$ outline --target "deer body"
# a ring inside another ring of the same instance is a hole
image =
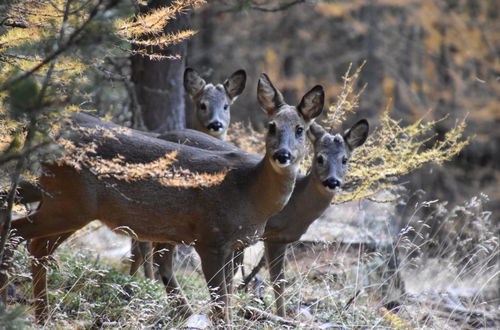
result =
[[[285,316],[284,300],[283,296],[284,288],[284,256],[288,244],[299,240],[313,222],[321,216],[330,205],[337,188],[341,185],[346,172],[347,160],[352,150],[363,144],[367,138],[369,126],[366,120],[361,120],[352,127],[343,137],[326,133],[319,125],[313,124],[309,132],[309,136],[314,145],[313,166],[307,175],[298,175],[294,189],[288,202],[282,210],[271,217],[267,222],[263,236],[266,257],[275,294],[278,315]],[[193,146],[214,150],[231,150],[223,144],[209,137],[205,137],[195,132],[178,131],[170,133],[161,137],[162,138]],[[242,253],[237,258],[236,263],[242,263]]]
[[[191,171],[213,173],[231,167],[222,184],[206,188],[182,188],[166,187],[153,180],[145,180],[130,182],[113,179],[98,179],[86,168],[78,171],[69,166],[46,165],[45,174],[40,179],[40,184],[47,192],[37,213],[12,221],[12,227],[23,239],[32,239],[29,250],[39,261],[33,267],[33,280],[36,312],[39,320],[47,316],[46,271],[42,262],[64,239],[94,219],[98,219],[111,228],[130,228],[140,241],[151,241],[175,244],[193,244],[202,261],[202,267],[213,301],[218,304],[214,310],[214,317],[229,322],[227,287],[232,270],[225,270],[227,260],[233,250],[251,243],[263,232],[266,220],[273,214],[282,209],[292,192],[299,164],[305,153],[305,133],[312,119],[321,113],[324,101],[323,89],[317,86],[307,93],[297,108],[285,104],[282,96],[264,73],[260,78],[257,93],[260,104],[267,111],[270,122],[270,130],[266,138],[266,155],[255,164],[255,157],[242,152],[224,151],[208,151],[177,144],[134,133],[129,135],[115,134],[119,141],[95,133],[74,138],[79,143],[96,142],[98,155],[108,160],[121,155],[127,163],[142,163],[156,160],[173,151],[177,151],[177,163]],[[96,124],[87,122],[80,126],[94,128]]]

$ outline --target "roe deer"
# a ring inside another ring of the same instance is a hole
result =
[[[230,106],[244,90],[246,83],[246,72],[240,69],[235,72],[221,84],[206,83],[197,71],[191,68],[186,68],[184,75],[184,87],[186,91],[190,96],[193,104],[194,126],[193,128],[221,140],[225,140],[230,121]],[[144,274],[146,278],[154,279],[154,274],[153,265],[151,261],[151,256],[152,246],[151,242],[139,242],[132,238],[130,275],[134,276],[142,263],[144,270]]]
[[[222,84],[213,85],[212,83],[206,83],[194,69],[187,68],[184,74],[184,85],[185,89],[190,96],[194,106],[194,111],[195,119],[193,128],[197,130],[222,140],[225,140],[230,121],[230,106],[243,91],[246,83],[246,74],[244,70],[239,70],[235,72]]]
[[[283,293],[284,289],[284,256],[288,244],[299,240],[313,222],[322,215],[330,205],[336,190],[341,187],[347,168],[347,163],[352,151],[364,143],[368,135],[369,123],[363,118],[355,124],[342,136],[338,134],[332,135],[326,132],[320,125],[313,123],[308,132],[308,136],[314,147],[314,154],[312,167],[307,175],[298,175],[293,192],[286,206],[281,211],[270,218],[267,222],[263,236],[265,247],[265,257],[267,261],[275,295],[277,314],[284,317],[285,313]],[[191,131],[174,131],[160,136],[160,138],[196,147],[214,150],[232,150],[227,145],[213,139]],[[164,249],[166,255],[163,260],[155,259],[160,265],[160,273],[163,278],[172,276],[172,250],[168,245],[158,244],[156,250]],[[242,263],[243,254],[235,252],[237,265]],[[173,286],[177,283],[166,283],[168,292],[176,292]]]
[[[222,183],[205,189],[165,187],[155,180],[146,179],[130,182],[113,178],[97,178],[93,172],[86,168],[79,170],[67,165],[44,164],[44,173],[39,180],[44,193],[41,206],[34,214],[14,220],[11,227],[23,240],[31,239],[29,250],[36,259],[33,265],[33,288],[36,318],[43,321],[48,315],[45,261],[61,243],[73,233],[93,220],[98,219],[112,229],[128,227],[135,233],[140,241],[150,241],[174,244],[193,244],[201,259],[202,267],[212,299],[215,303],[212,317],[229,322],[227,286],[232,274],[231,262],[227,262],[234,250],[250,244],[264,232],[266,220],[284,207],[292,192],[299,166],[306,149],[306,132],[314,118],[321,113],[324,103],[324,93],[321,86],[316,86],[306,93],[297,107],[286,104],[281,94],[273,85],[266,74],[262,74],[258,82],[257,95],[261,107],[268,112],[269,130],[266,136],[266,154],[256,165],[255,156],[231,151],[209,151],[177,144],[135,133],[125,134],[116,133],[114,138],[106,138],[104,134],[94,133],[75,137],[74,141],[93,142],[97,143],[96,154],[103,158],[112,159],[119,156],[128,163],[149,162],[163,157],[166,153],[177,151],[177,161],[182,167],[192,171],[213,173],[231,167]],[[87,123],[80,126],[95,128],[97,124]],[[105,127],[113,124],[100,124]]]
[[[363,144],[366,140],[369,128],[368,122],[363,119],[354,124],[343,136],[338,134],[332,135],[326,132],[321,126],[314,124],[310,127],[308,134],[314,146],[314,155],[312,167],[308,175],[297,177],[296,185],[288,203],[283,210],[269,219],[266,225],[263,237],[265,248],[265,257],[269,268],[270,278],[275,294],[276,307],[278,315],[284,317],[285,313],[284,299],[283,295],[285,282],[284,273],[284,258],[288,244],[299,240],[313,222],[322,215],[330,205],[336,189],[341,187],[343,179],[346,173],[348,160],[352,151]]]

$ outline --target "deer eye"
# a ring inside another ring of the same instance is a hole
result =
[[[230,105],[226,104],[224,106],[224,110],[228,110],[229,106]]]
[[[298,126],[297,126],[295,131],[296,137],[298,137],[302,136],[304,129],[302,127]]]
[[[342,159],[342,163],[343,165],[347,164],[348,160],[349,159],[345,156],[344,155]]]
[[[317,160],[317,161],[319,165],[323,165],[324,163],[324,157],[322,155],[318,155]]]
[[[200,109],[204,111],[207,110],[207,107],[205,103],[201,103],[200,105]]]
[[[269,134],[274,134],[276,130],[276,124],[271,122],[268,126]]]

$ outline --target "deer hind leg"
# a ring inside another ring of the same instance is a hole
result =
[[[218,249],[202,247],[197,247],[197,251],[200,256],[203,271],[211,297],[212,302],[215,304],[212,311],[212,319],[214,323],[219,322],[222,320],[225,322],[225,326],[230,326],[230,320],[228,300],[225,270],[225,265],[229,255],[231,255],[230,252],[225,253],[225,251]]]
[[[277,314],[282,317],[286,317],[285,316],[284,296],[283,296],[285,284],[284,269],[284,261],[287,244],[273,243],[265,242],[266,259],[267,259],[270,276],[274,291],[277,310]]]
[[[132,248],[131,246],[132,257],[131,255],[132,262],[130,270],[130,275],[135,275],[142,263],[144,270],[144,274],[146,278],[151,279],[155,279],[154,272],[152,257],[152,251],[153,247],[151,242],[140,242],[132,238]]]
[[[175,246],[167,243],[156,244],[154,255],[154,263],[158,265],[160,277],[165,287],[166,291],[169,296],[173,297],[175,306],[179,308],[184,317],[188,317],[193,314],[193,312],[176,279],[173,269],[173,259],[175,251]]]
[[[36,260],[32,260],[33,290],[35,313],[37,321],[42,322],[46,320],[49,315],[48,310],[47,287],[47,269],[49,258],[60,244],[73,234],[73,231],[67,233],[54,235],[49,237],[32,239],[29,245],[29,250]]]

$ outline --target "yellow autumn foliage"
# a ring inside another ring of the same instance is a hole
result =
[[[465,128],[465,120],[458,122],[455,127],[448,131],[442,140],[430,143],[434,138],[432,134],[434,128],[441,120],[425,122],[421,119],[407,126],[402,126],[398,120],[392,119],[387,109],[379,118],[380,123],[379,127],[372,131],[364,145],[355,150],[349,162],[349,168],[344,188],[340,193],[335,195],[332,203],[337,204],[365,198],[371,198],[381,191],[393,189],[397,183],[397,179],[403,175],[408,174],[430,163],[441,164],[455,156],[469,143],[469,139],[463,136]],[[337,133],[346,118],[354,114],[359,105],[359,101],[363,88],[359,92],[356,87],[364,63],[353,71],[351,64],[343,77],[343,85],[335,103],[327,107],[326,118],[321,125],[331,133]],[[245,151],[263,155],[265,151],[264,140],[265,134],[240,123],[236,123],[231,126],[228,136],[228,140]],[[305,173],[311,168],[311,152],[304,161],[301,167],[301,172]]]
[[[173,187],[208,187],[219,184],[224,180],[227,170],[222,171],[214,174],[192,172],[187,169],[179,168],[174,166],[178,152],[174,151],[154,161],[146,163],[127,163],[123,156],[119,155],[111,159],[105,159],[101,157],[96,153],[97,146],[94,142],[81,145],[77,145],[70,141],[62,138],[57,141],[65,149],[65,155],[57,161],[58,165],[68,165],[78,170],[86,168],[92,172],[98,179],[109,178],[131,182],[145,180],[151,180],[156,181],[164,186]],[[104,128],[98,128],[97,130],[101,135],[100,139],[118,139],[112,130]],[[89,129],[84,131],[89,134]]]
[[[389,112],[385,111],[380,118],[380,126],[370,134],[364,145],[355,150],[349,162],[349,168],[344,188],[342,192],[334,197],[333,203],[339,203],[371,197],[383,190],[392,188],[396,183],[396,179],[403,175],[410,173],[429,163],[441,164],[455,156],[469,143],[469,138],[464,138],[465,120],[461,121],[446,133],[443,139],[433,142],[430,146],[426,145],[435,138],[431,134],[439,120],[425,123],[421,120],[407,126],[401,126],[400,122],[390,117]]]
[[[73,32],[85,26],[93,10],[102,10],[101,1],[74,0],[69,2],[65,0],[19,0],[11,3],[5,15],[6,30],[0,36],[0,86],[4,86],[13,79],[41,65],[31,76],[38,90],[43,90],[45,95],[33,95],[33,103],[37,108],[24,109],[26,114],[36,114],[37,120],[41,125],[37,129],[30,144],[36,147],[45,139],[44,143],[50,142],[59,144],[65,152],[65,156],[60,160],[77,167],[85,166],[92,169],[98,177],[108,177],[112,171],[114,177],[120,180],[131,180],[154,179],[165,185],[181,187],[205,187],[220,183],[224,178],[225,172],[213,174],[195,173],[173,166],[175,153],[170,154],[151,163],[129,165],[120,157],[110,160],[101,159],[92,153],[92,145],[85,148],[77,147],[65,140],[55,140],[71,113],[81,110],[80,106],[68,103],[73,82],[82,83],[87,79],[87,70],[103,59],[96,59],[91,63],[86,62],[79,52],[69,48],[62,54],[49,61],[45,62],[46,57],[63,43]],[[166,25],[176,15],[194,6],[202,4],[203,0],[178,0],[167,6],[161,7],[148,13],[125,18],[121,17],[114,18],[115,36],[142,49],[127,49],[117,44],[106,45],[106,51],[117,51],[123,54],[137,53],[154,58],[163,58],[163,55],[154,53],[151,48],[162,49],[191,37],[196,32],[187,30],[169,34],[164,32]],[[3,179],[0,183],[4,188],[9,185],[7,172],[11,169],[17,153],[23,152],[23,148],[26,143],[26,128],[34,123],[29,118],[13,113],[8,97],[12,90],[5,88],[0,91],[0,173]],[[95,131],[107,139],[116,139],[116,134],[128,134],[126,128]],[[13,159],[7,163],[1,163],[6,159]]]

